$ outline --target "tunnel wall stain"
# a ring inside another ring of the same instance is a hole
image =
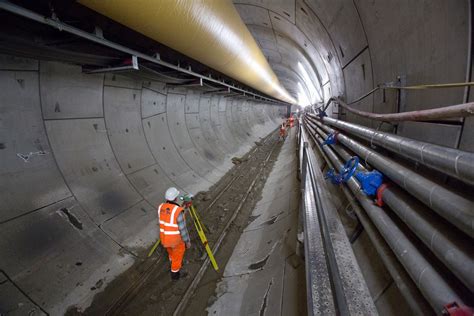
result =
[[[24,308],[35,306],[53,314],[62,314],[70,305],[87,306],[99,288],[95,284],[105,284],[133,263],[140,250],[151,245],[157,239],[156,206],[163,201],[164,191],[170,186],[176,186],[182,191],[195,194],[210,187],[232,167],[231,158],[245,153],[259,140],[277,127],[285,108],[179,88],[168,88],[162,83],[137,80],[118,75],[82,74],[80,66],[50,61],[42,61],[3,55],[0,59],[1,116],[0,127],[2,134],[0,204],[0,268],[26,295],[0,297],[0,306],[15,306],[17,299],[29,300]],[[44,155],[34,155],[25,160],[18,157],[18,153],[36,152],[40,146]],[[0,290],[12,287],[9,282],[0,284]]]

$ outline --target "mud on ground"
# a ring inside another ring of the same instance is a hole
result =
[[[206,235],[212,248],[218,238],[259,171],[263,169],[247,199],[233,223],[229,228],[227,235],[219,250],[215,256],[220,268],[217,273],[210,265],[198,287],[200,295],[191,297],[190,310],[186,310],[185,314],[206,315],[205,309],[211,301],[217,283],[221,277],[225,267],[240,236],[242,231],[252,219],[248,217],[261,196],[261,191],[279,153],[282,145],[278,140],[277,132],[273,132],[254,146],[246,155],[233,159],[235,166],[218,182],[209,191],[197,193],[194,203],[203,222],[209,231]],[[165,249],[160,245],[151,258],[146,258],[147,249],[142,253],[136,264],[122,274],[108,285],[103,292],[97,294],[91,306],[82,313],[74,310],[69,311],[67,315],[172,315],[176,307],[202,264],[207,256],[198,237],[191,218],[187,216],[187,224],[192,240],[192,247],[186,251],[182,270],[187,272],[188,276],[176,282],[171,281],[170,277],[169,266]],[[142,284],[131,291],[132,284]],[[267,165],[263,163],[271,152]],[[221,192],[222,194],[216,201],[216,198]]]

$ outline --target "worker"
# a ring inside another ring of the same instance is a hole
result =
[[[290,127],[290,128],[294,126],[294,118],[292,114],[289,119]]]
[[[282,123],[280,126],[279,134],[280,138],[279,137],[280,141],[283,141],[286,137],[286,130],[285,123]]]
[[[178,280],[181,276],[185,276],[185,274],[181,275],[180,272],[184,255],[186,249],[191,247],[190,238],[186,225],[184,210],[178,203],[178,199],[180,192],[175,187],[171,187],[166,190],[165,196],[166,202],[161,204],[158,208],[158,212],[160,231],[160,237],[161,243],[167,250],[171,264],[171,280]]]

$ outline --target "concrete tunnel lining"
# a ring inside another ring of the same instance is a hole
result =
[[[84,74],[77,64],[0,54],[0,130],[2,179],[0,183],[0,258],[0,293],[17,293],[11,299],[26,301],[24,309],[34,307],[29,298],[50,314],[61,314],[70,305],[87,306],[93,296],[117,275],[132,265],[143,248],[156,240],[156,205],[162,202],[164,190],[171,185],[192,193],[212,187],[232,166],[231,158],[248,152],[256,142],[276,128],[286,110],[278,106],[179,87],[170,87],[162,83],[121,75]],[[325,100],[332,95],[344,96],[347,102],[359,96],[381,83],[394,81],[399,75],[407,77],[407,84],[443,82],[461,82],[469,79],[468,50],[468,1],[434,1],[395,5],[383,0],[373,2],[355,1],[263,1],[241,0],[235,6],[284,86],[290,92],[297,91],[296,81],[301,80],[301,73],[292,74],[292,50],[298,50],[294,57],[315,71],[314,75],[320,77]],[[371,97],[355,104],[356,108],[382,113],[436,107],[473,100],[473,94],[462,88],[429,93],[417,92],[408,94],[403,109],[397,108],[396,94],[377,92]],[[400,294],[376,254],[370,250],[367,236],[363,233],[353,248],[379,312],[394,312],[394,302],[400,302]],[[413,138],[473,151],[473,118],[449,122],[401,123],[396,133]],[[378,127],[373,123],[333,107],[328,113],[354,123]],[[13,291],[15,284],[26,292]],[[381,130],[392,130],[390,126],[384,125]]]

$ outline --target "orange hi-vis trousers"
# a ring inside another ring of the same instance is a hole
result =
[[[168,253],[170,262],[171,262],[171,272],[177,272],[181,269],[182,265],[182,263],[185,251],[185,243],[181,240],[176,246],[172,247],[166,247],[166,249]]]

